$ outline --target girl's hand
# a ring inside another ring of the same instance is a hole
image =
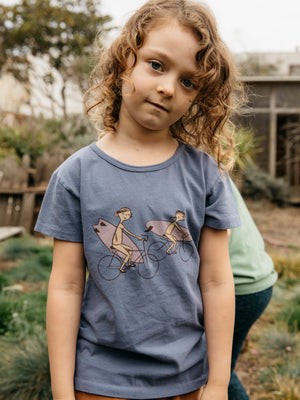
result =
[[[228,387],[226,386],[215,386],[207,384],[202,392],[202,395],[200,396],[200,400],[228,400]]]

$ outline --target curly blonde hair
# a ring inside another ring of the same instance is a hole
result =
[[[121,33],[101,56],[91,75],[91,88],[85,93],[85,103],[88,114],[95,120],[98,127],[100,122],[104,125],[106,132],[115,132],[122,100],[122,76],[132,70],[136,64],[138,50],[142,47],[148,32],[159,24],[175,19],[183,26],[191,29],[199,39],[200,49],[196,58],[199,68],[199,92],[187,113],[183,116],[170,127],[171,135],[179,141],[200,148],[213,156],[220,166],[232,166],[232,151],[234,144],[233,131],[230,127],[231,123],[229,119],[230,114],[234,107],[233,94],[238,91],[241,87],[231,54],[219,36],[215,20],[208,8],[202,4],[184,0],[150,0],[134,13],[125,25]],[[131,59],[131,65],[127,65]]]

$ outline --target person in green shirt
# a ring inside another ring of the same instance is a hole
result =
[[[234,277],[235,287],[236,310],[233,342],[231,372],[231,377],[228,390],[228,400],[249,400],[249,396],[234,370],[237,360],[242,348],[243,343],[251,327],[264,311],[271,299],[273,286],[277,279],[277,273],[274,269],[273,261],[270,256],[266,253],[263,239],[242,197],[234,183],[231,181],[231,185],[242,223],[239,227],[231,229],[229,240],[229,250],[231,265]]]

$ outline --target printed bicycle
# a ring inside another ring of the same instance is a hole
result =
[[[155,254],[158,261],[162,261],[169,255],[176,254],[178,253],[182,261],[187,262],[192,257],[194,250],[193,246],[189,243],[183,239],[176,242],[176,246],[174,251],[170,253],[168,250],[170,246],[170,240],[166,237],[161,237],[163,239],[152,242],[149,246],[149,251],[150,255]]]
[[[123,267],[125,273],[132,269],[136,269],[139,276],[145,279],[151,279],[155,276],[158,271],[159,267],[159,260],[157,256],[150,251],[150,245],[147,250],[145,243],[148,239],[148,235],[142,235],[143,239],[142,238],[143,247],[142,249],[134,250],[132,251],[133,255],[131,264]],[[126,258],[124,254],[111,246],[110,250],[112,254],[104,256],[100,260],[98,264],[98,271],[100,275],[104,280],[109,281],[115,280],[122,273],[120,269],[123,263],[123,259]]]

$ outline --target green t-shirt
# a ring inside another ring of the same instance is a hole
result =
[[[246,206],[240,193],[232,181],[231,182],[232,188],[242,223],[239,227],[231,229],[231,234],[229,240],[229,247],[230,259],[234,277],[236,295],[250,294],[264,290],[272,286],[277,280],[277,273],[274,269],[273,261],[270,256],[266,253],[263,239],[251,216],[249,211]]]

